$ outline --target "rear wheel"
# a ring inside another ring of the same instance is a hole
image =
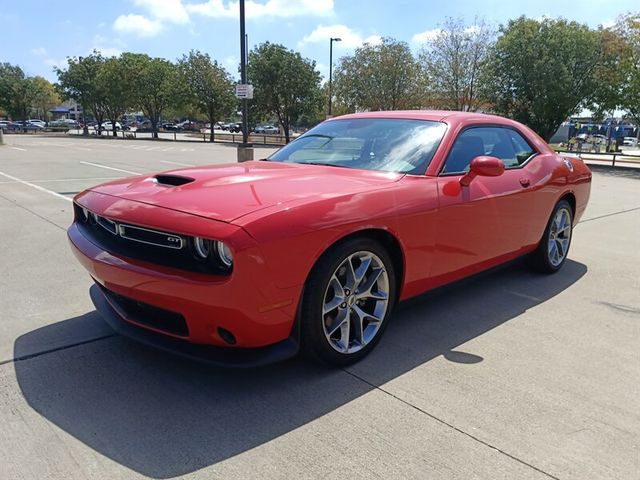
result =
[[[555,207],[552,213],[542,238],[538,247],[529,257],[528,262],[533,269],[543,273],[554,273],[560,269],[566,260],[571,242],[573,221],[573,212],[569,203],[562,199]]]
[[[375,241],[363,238],[350,240],[327,252],[316,265],[305,288],[301,321],[301,341],[304,350],[324,362],[336,365],[347,365],[364,357],[377,343],[385,328],[395,301],[396,288],[393,264],[386,250]]]

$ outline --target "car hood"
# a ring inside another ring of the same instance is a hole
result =
[[[95,192],[192,214],[220,221],[231,222],[256,211],[292,201],[315,197],[324,199],[342,195],[353,194],[378,188],[398,180],[405,175],[399,173],[368,171],[334,167],[294,164],[265,161],[252,161],[243,163],[213,165],[202,167],[174,170],[155,175],[131,177],[103,184],[89,189]],[[187,181],[180,185],[173,185]]]

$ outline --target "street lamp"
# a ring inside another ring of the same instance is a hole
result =
[[[330,68],[329,75],[329,86],[328,90],[329,98],[328,113],[328,117],[331,117],[332,113],[332,90],[331,92],[332,86],[332,58],[333,42],[339,42],[343,40],[340,38],[330,38],[330,61],[329,70]]]

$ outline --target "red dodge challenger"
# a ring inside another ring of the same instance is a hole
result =
[[[584,212],[590,195],[591,171],[578,159],[557,154],[529,128],[502,117],[470,113],[427,111],[393,111],[347,115],[325,121],[266,159],[238,164],[211,165],[113,181],[86,190],[74,198],[75,219],[68,232],[73,252],[95,281],[90,293],[97,310],[118,333],[174,353],[213,364],[251,366],[289,358],[302,349],[324,362],[345,365],[363,358],[380,340],[396,303],[526,254],[529,266],[546,273],[557,272],[566,260],[574,226]]]

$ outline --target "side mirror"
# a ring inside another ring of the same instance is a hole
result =
[[[489,156],[478,156],[473,159],[470,164],[470,171],[461,178],[459,183],[463,186],[468,186],[476,176],[489,176],[493,177],[502,175],[505,169],[503,161],[495,157]]]

